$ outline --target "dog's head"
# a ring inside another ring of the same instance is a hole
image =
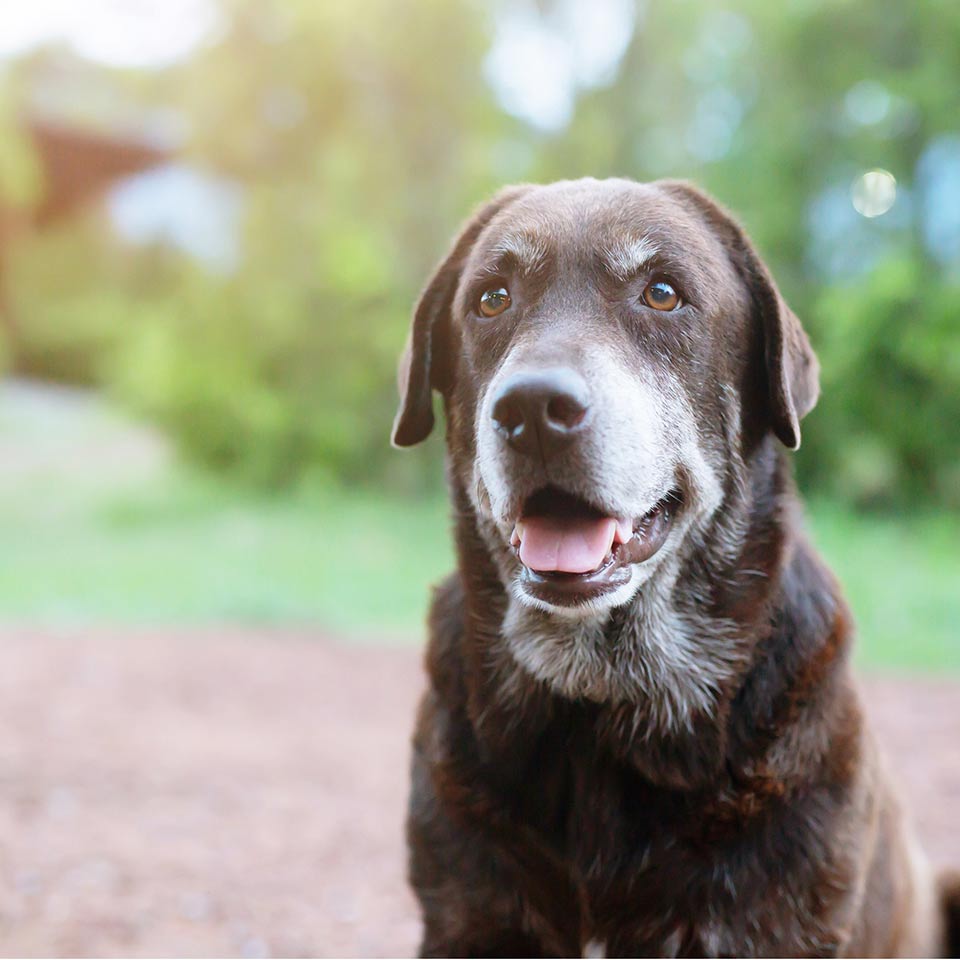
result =
[[[445,397],[453,475],[470,497],[480,529],[509,591],[520,603],[566,618],[598,615],[628,601],[703,530],[724,499],[731,461],[739,462],[771,432],[790,449],[800,444],[799,421],[816,402],[818,366],[804,332],[744,234],[726,212],[686,183],[583,180],[506,189],[476,213],[428,284],[417,306],[400,376],[402,401],[393,432],[394,444],[407,447],[424,439],[433,427],[432,389]]]

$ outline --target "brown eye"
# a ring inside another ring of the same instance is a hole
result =
[[[481,296],[479,302],[479,312],[486,317],[493,317],[498,315],[505,311],[511,304],[511,298],[505,287],[491,289],[484,292]]]
[[[680,297],[672,285],[664,281],[653,281],[646,286],[643,292],[642,297],[647,306],[660,311],[671,311],[681,304]]]

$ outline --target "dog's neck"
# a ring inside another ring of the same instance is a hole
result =
[[[844,622],[840,644],[846,645],[845,613],[832,580],[804,543],[789,542],[786,511],[795,509],[789,461],[772,442],[761,444],[727,479],[724,505],[702,529],[693,533],[630,602],[602,617],[576,620],[554,617],[519,603],[504,586],[465,490],[454,480],[458,553],[467,604],[465,634],[469,709],[479,737],[493,749],[508,742],[511,731],[537,729],[571,704],[591,716],[599,739],[654,780],[672,786],[690,786],[710,779],[730,751],[729,738],[749,739],[761,716],[775,711],[777,698],[789,697],[794,669],[810,651],[783,649],[783,634],[798,617],[804,618],[802,635],[826,644],[839,615]],[[750,679],[761,674],[766,678],[762,690]]]

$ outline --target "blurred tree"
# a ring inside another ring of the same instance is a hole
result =
[[[421,456],[395,457],[385,443],[394,404],[393,368],[417,289],[472,205],[507,181],[581,176],[692,177],[739,213],[813,337],[824,368],[824,396],[806,427],[800,465],[806,483],[863,502],[960,501],[960,426],[957,313],[960,302],[960,139],[956,95],[960,78],[960,6],[943,0],[861,0],[788,2],[681,0],[619,8],[630,42],[617,45],[608,73],[574,85],[570,123],[515,118],[495,98],[512,85],[556,82],[532,68],[521,42],[544,32],[548,57],[590,61],[590,37],[575,26],[601,8],[566,0],[482,5],[472,0],[364,0],[348,5],[297,0],[223,0],[225,27],[214,46],[148,80],[127,71],[112,78],[144,106],[173,105],[188,131],[185,160],[242,186],[245,214],[235,270],[217,273],[163,249],[121,251],[92,216],[23,252],[16,293],[61,377],[81,369],[165,425],[190,457],[265,484],[291,483],[316,474],[341,480],[411,484],[435,473],[436,441]],[[67,331],[85,326],[98,330],[93,353],[81,353]],[[863,178],[876,167],[892,175]],[[50,264],[61,274],[50,289]]]
[[[26,218],[27,212],[42,198],[42,183],[38,164],[30,143],[20,124],[12,91],[8,88],[0,87],[0,141],[3,145],[0,155],[0,372],[6,366],[16,338],[16,325],[7,286],[7,249]]]
[[[22,106],[17,108],[12,85],[0,87],[0,138],[4,146],[0,153],[0,331],[6,339],[2,357],[23,372],[30,372],[34,362],[41,372],[51,372],[49,358],[32,356],[45,339],[36,335],[43,324],[39,314],[34,315],[25,350],[14,304],[8,288],[7,263],[17,242],[34,231],[43,231],[63,221],[94,199],[102,196],[115,181],[166,160],[168,152],[125,136],[103,134],[51,122],[30,115]],[[62,372],[70,376],[75,363],[74,337]],[[91,348],[96,352],[102,345],[96,342]]]
[[[245,185],[247,213],[241,267],[235,276],[215,283],[216,293],[196,292],[203,284],[194,275],[175,313],[142,331],[153,347],[131,346],[142,364],[155,352],[171,370],[161,381],[177,391],[158,390],[146,404],[181,436],[191,454],[223,466],[234,466],[264,482],[287,482],[311,467],[347,479],[368,478],[385,468],[420,474],[419,461],[395,462],[385,457],[387,428],[395,399],[393,370],[416,289],[445,246],[450,229],[480,195],[495,188],[500,177],[477,160],[504,122],[479,74],[486,38],[481,16],[470,5],[429,0],[405,3],[403,16],[386,0],[367,0],[355,5],[242,2],[233,4],[229,30],[215,49],[188,66],[175,80],[175,98],[190,115],[196,133],[188,152],[195,162],[233,176]]]
[[[957,353],[960,264],[960,146],[945,155],[943,183],[932,184],[923,167],[941,136],[958,131],[957,86],[960,76],[960,5],[931,0],[905,5],[893,0],[771,4],[750,0],[734,0],[723,5],[682,0],[672,4],[648,4],[614,84],[581,100],[572,124],[540,153],[539,176],[578,175],[681,176],[697,180],[739,214],[770,263],[787,297],[810,330],[824,365],[824,394],[806,427],[800,465],[804,480],[855,500],[886,501],[899,497],[941,498],[960,505],[960,372],[949,358]],[[890,171],[897,182],[896,204],[887,214],[870,218],[859,215],[850,199],[854,179],[874,167]],[[957,205],[940,244],[928,227],[943,203]]]

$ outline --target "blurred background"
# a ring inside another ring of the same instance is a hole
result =
[[[592,176],[691,177],[739,214],[809,332],[823,364],[822,401],[806,422],[797,467],[815,539],[844,583],[860,626],[859,657],[865,667],[948,673],[960,665],[960,5],[946,0],[758,0],[647,2],[632,0],[354,0],[34,0],[4,7],[0,50],[0,620],[16,683],[54,684],[44,703],[77,702],[56,730],[108,723],[137,682],[158,684],[162,703],[190,706],[190,682],[204,659],[213,702],[220,677],[245,676],[294,725],[316,726],[288,700],[307,662],[336,695],[392,663],[411,689],[383,722],[397,726],[400,779],[428,587],[452,565],[439,436],[406,455],[387,444],[395,402],[395,363],[418,289],[470,208],[506,182]],[[6,918],[19,931],[52,882],[26,854],[7,882],[22,910]],[[275,949],[248,918],[206,948],[257,954]],[[108,939],[36,940],[37,950],[137,947],[107,911]],[[34,799],[46,816],[83,806],[54,771]],[[188,890],[171,910],[183,925],[220,915],[209,891]],[[77,889],[114,890],[120,875],[98,861]],[[0,757],[20,756],[27,776],[35,755],[14,737]],[[262,690],[280,646],[291,673]],[[318,952],[307,922],[302,939],[282,942],[288,952]],[[332,914],[348,918],[361,908],[334,902]],[[333,664],[313,648],[337,640]],[[67,896],[60,913],[90,917]],[[123,659],[153,649],[150,667]],[[66,650],[80,672],[63,674]]]

